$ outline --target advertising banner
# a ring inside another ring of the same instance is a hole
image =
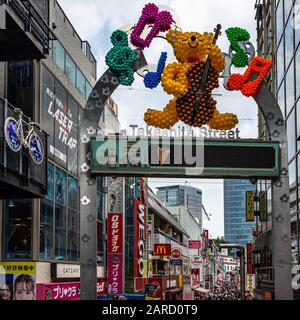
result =
[[[36,293],[37,300],[80,300],[80,281],[76,282],[54,283],[49,283],[37,284],[36,289],[37,287],[37,295]],[[105,279],[97,279],[97,295],[101,295],[106,293],[105,286]]]
[[[0,262],[0,291],[1,295],[0,300],[36,300],[36,262]]]
[[[123,218],[122,213],[113,213],[109,212],[108,215],[108,246],[107,268],[108,276],[108,294],[123,294],[123,229]]]
[[[171,254],[171,244],[154,244],[154,248],[153,253],[154,256],[164,256],[162,255],[170,256]]]
[[[199,240],[189,240],[189,249],[200,249],[201,251],[201,241]]]
[[[146,206],[142,203],[136,199],[134,201],[134,258],[135,262],[134,273],[135,277],[143,277],[145,269],[146,251]]]
[[[149,278],[149,284],[152,285],[156,285],[155,299],[156,298],[161,299],[162,301],[163,297],[163,281],[162,277],[152,277],[154,278]]]
[[[248,274],[252,274],[254,273],[253,258],[253,245],[251,244],[247,244],[247,272]]]
[[[67,283],[57,283],[41,284],[37,284],[37,300],[79,300],[80,298],[80,282],[71,282]]]
[[[123,294],[123,276],[122,272],[123,268],[122,254],[113,254],[109,253],[108,256],[107,262],[108,274],[108,286],[107,293],[110,294]]]
[[[204,232],[205,244],[207,245],[209,241],[209,230],[205,229]]]
[[[247,191],[246,194],[246,221],[249,222],[253,222],[255,220],[254,203],[254,192],[252,191]]]
[[[260,192],[259,193],[259,220],[260,222],[264,222],[267,221],[268,215],[267,197],[267,193],[262,191]]]
[[[153,251],[154,241],[154,219],[153,214],[148,214],[148,226],[147,230],[148,236],[148,251],[151,252]]]
[[[123,252],[122,249],[123,240],[122,236],[123,232],[122,225],[123,227],[123,218],[122,213],[108,213],[108,253],[111,253],[116,254],[116,253],[120,254]]]

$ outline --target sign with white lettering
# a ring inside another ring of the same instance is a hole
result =
[[[80,278],[80,265],[62,264],[56,264],[56,278]]]
[[[135,262],[135,277],[143,277],[144,273],[145,266],[146,244],[146,206],[142,203],[136,199],[134,201],[134,220],[135,226],[134,230]]]

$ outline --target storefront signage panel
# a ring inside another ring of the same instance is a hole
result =
[[[49,134],[48,145],[48,150],[49,156],[62,166],[66,168],[72,173],[77,174],[78,159],[77,161],[78,136],[79,114],[80,107],[72,97],[68,93],[58,80],[43,66],[42,73],[41,104],[41,124],[45,131]]]
[[[134,201],[134,241],[135,263],[135,277],[143,277],[145,268],[146,246],[146,206],[142,203],[136,199]]]

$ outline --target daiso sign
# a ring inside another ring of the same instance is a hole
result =
[[[145,261],[146,247],[146,206],[135,198],[134,205],[134,222],[135,226],[134,231],[135,258],[135,277],[143,277],[144,273],[145,265],[144,259]]]

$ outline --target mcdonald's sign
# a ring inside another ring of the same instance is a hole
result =
[[[154,256],[164,256],[162,255],[170,256],[171,254],[171,244],[154,244],[154,248],[153,253]]]

